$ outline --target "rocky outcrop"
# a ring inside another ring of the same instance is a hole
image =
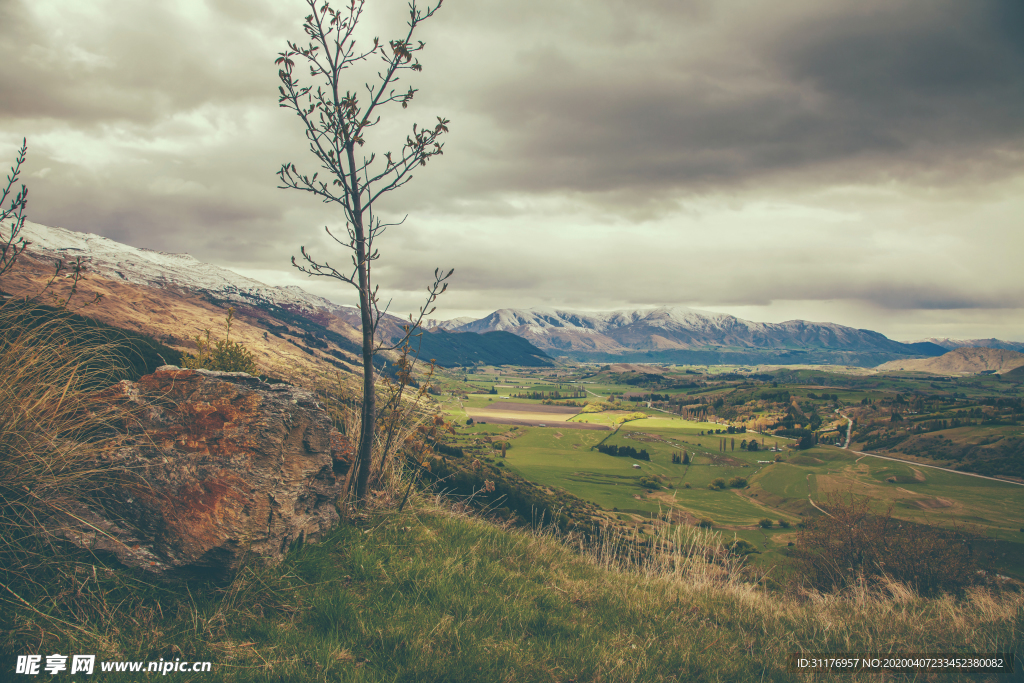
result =
[[[346,486],[355,453],[349,441],[332,427],[330,419],[311,393],[288,385],[269,385],[247,374],[186,370],[166,365],[135,383],[124,381],[102,392],[104,399],[132,406],[136,417],[129,426],[130,437],[121,447],[105,456],[116,469],[130,473],[100,501],[84,502],[74,516],[82,520],[63,534],[78,545],[113,553],[124,564],[166,577],[200,575],[228,578],[247,557],[277,563],[294,544],[316,540],[339,521],[336,505]]]

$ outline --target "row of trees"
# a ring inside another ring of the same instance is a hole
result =
[[[651,401],[662,402],[675,402],[672,395],[668,394],[651,394],[630,395],[629,400],[635,402]],[[679,400],[683,400],[681,397]]]
[[[538,391],[517,393],[513,395],[516,398],[536,400],[552,400],[573,399],[586,398],[586,391],[574,391],[570,393],[563,393],[560,391],[556,390],[554,391]],[[497,393],[493,388],[491,393]]]
[[[595,447],[599,452],[616,457],[627,457],[639,460],[650,461],[650,456],[646,449],[638,450],[630,446],[620,446],[614,445],[600,444]]]

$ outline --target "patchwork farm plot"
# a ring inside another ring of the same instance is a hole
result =
[[[643,529],[666,523],[705,524],[748,541],[762,554],[756,561],[770,563],[783,556],[802,521],[817,514],[832,493],[869,497],[873,509],[883,512],[891,506],[896,518],[932,525],[970,524],[990,539],[1001,570],[1024,579],[1024,516],[1024,486],[930,467],[951,464],[908,455],[897,462],[832,445],[843,442],[851,420],[856,435],[870,424],[863,415],[904,405],[927,409],[931,400],[944,410],[942,400],[909,393],[917,381],[807,370],[741,374],[720,369],[697,376],[692,369],[646,372],[581,368],[520,372],[510,367],[464,375],[464,390],[442,397],[442,407],[458,427],[454,445],[506,443],[503,458],[493,447],[482,450],[483,457],[543,487],[564,491],[601,507],[611,519]],[[947,416],[948,434],[971,430],[977,440],[1021,433],[1018,425],[951,425]]]
[[[466,415],[474,420],[502,424],[526,426],[544,426],[557,424],[566,428],[582,429],[610,430],[608,425],[583,422],[571,422],[572,418],[578,415],[580,409],[571,407],[520,402],[502,401],[481,406],[472,405],[465,408]]]

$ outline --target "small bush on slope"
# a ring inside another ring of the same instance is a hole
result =
[[[198,334],[193,340],[197,347],[197,352],[193,354],[185,354],[182,358],[183,367],[191,369],[203,369],[227,372],[244,372],[257,377],[260,373],[254,355],[242,343],[230,341],[230,331],[234,314],[234,307],[229,307],[226,321],[225,338],[221,340],[212,341],[210,331],[205,329],[205,338]]]

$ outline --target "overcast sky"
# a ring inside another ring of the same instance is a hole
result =
[[[395,150],[413,121],[452,120],[443,152],[383,206],[387,216],[409,218],[382,241],[378,280],[398,313],[414,310],[435,266],[457,269],[436,317],[483,316],[497,308],[547,306],[590,311],[678,304],[772,323],[797,318],[871,328],[897,339],[994,337],[1024,341],[1024,4],[1018,0],[782,0],[763,2],[695,0],[449,0],[421,30],[423,72],[402,81],[420,89],[415,101],[371,131],[370,147]],[[278,189],[275,172],[284,161],[315,171],[297,117],[277,106],[277,53],[302,36],[303,0],[0,0],[0,164],[8,166],[23,135],[29,140],[29,219],[163,251],[185,252],[272,284],[296,284],[343,303],[355,302],[342,284],[305,278],[289,265],[302,244],[324,259],[346,260],[322,239],[324,225],[338,226],[341,216],[302,193]],[[398,36],[404,29],[405,0],[370,0],[362,27],[364,43]],[[366,74],[352,72],[351,89],[360,88]]]

